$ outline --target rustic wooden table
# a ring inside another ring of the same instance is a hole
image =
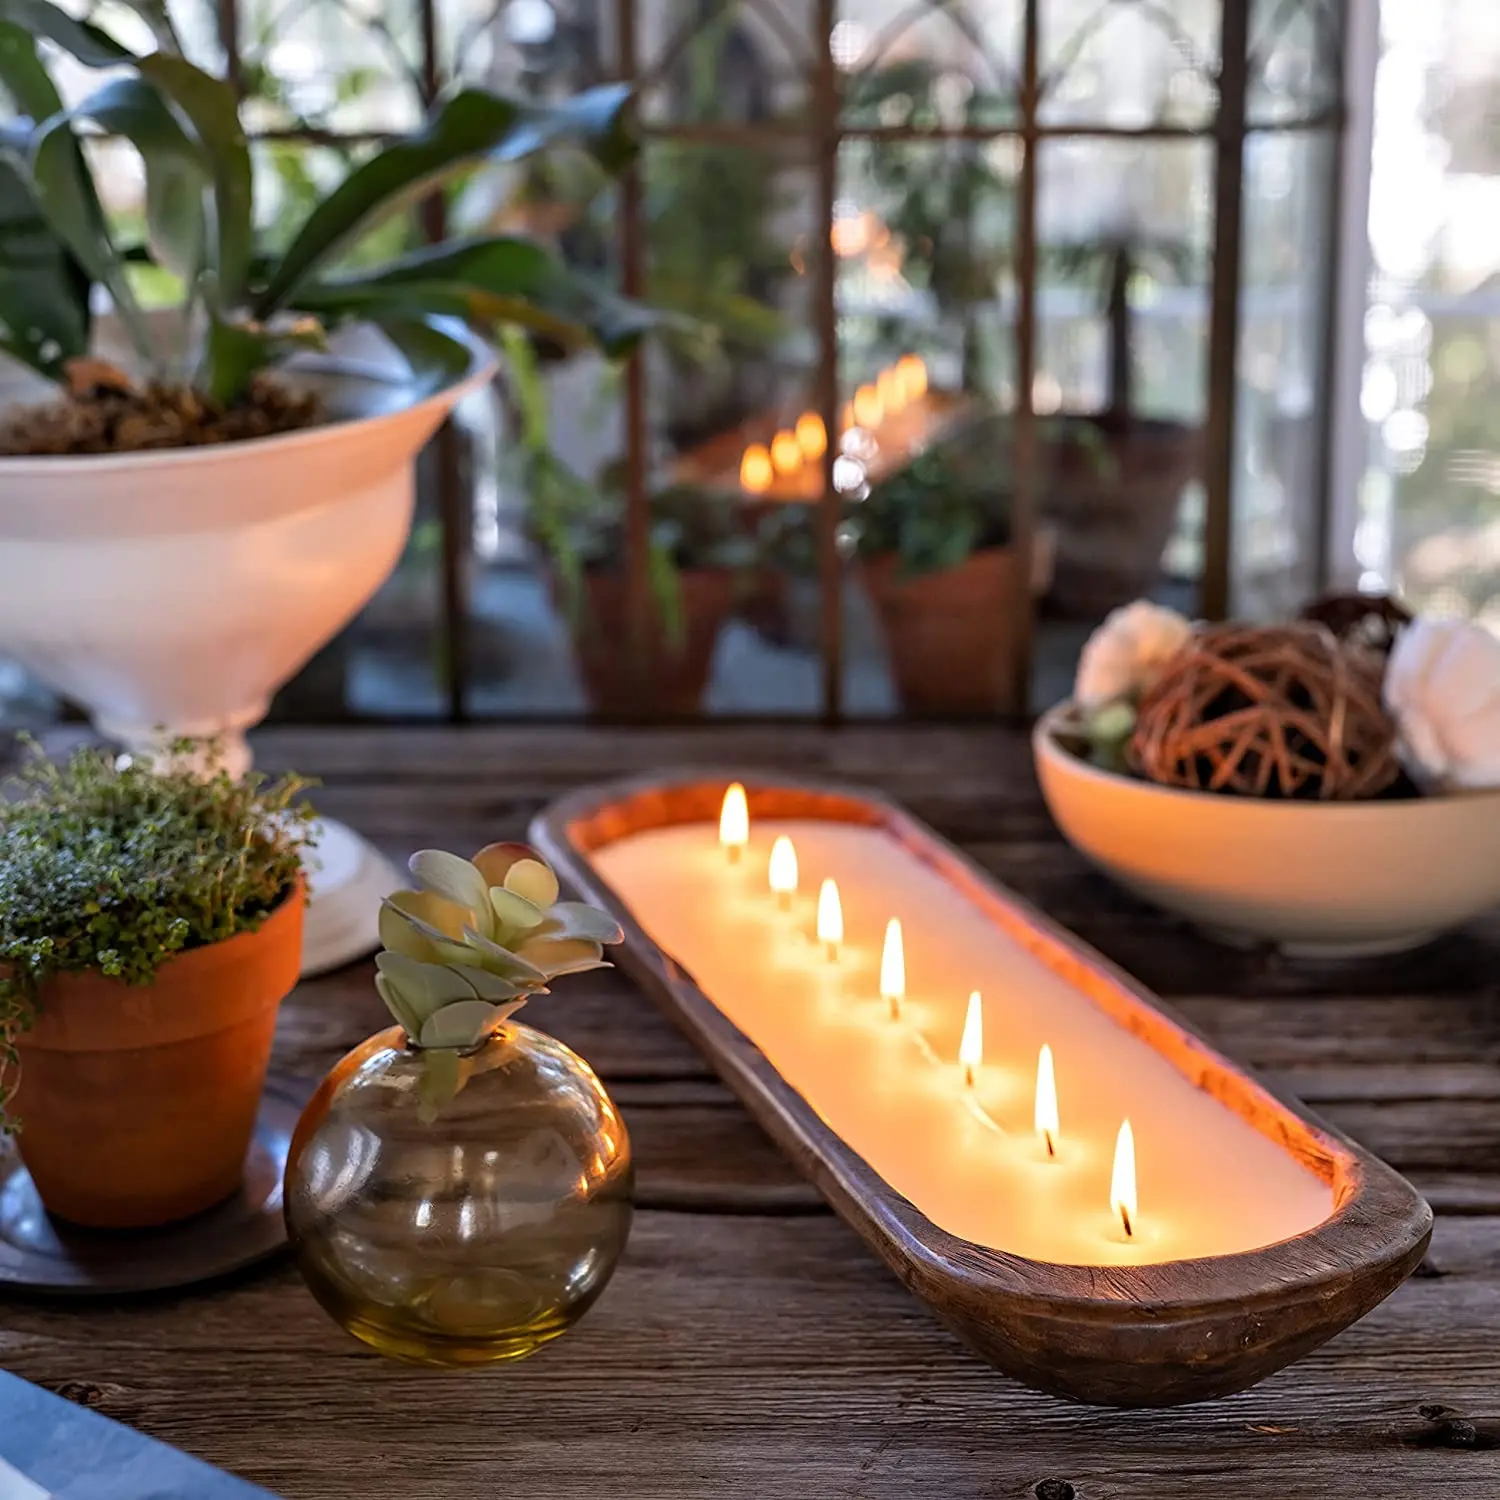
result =
[[[1430,1254],[1417,1276],[1373,1315],[1291,1370],[1238,1398],[1174,1411],[1127,1413],[1074,1407],[1015,1386],[973,1358],[926,1313],[786,1165],[685,1042],[622,980],[608,973],[572,981],[537,1008],[537,1019],[594,1062],[625,1111],[638,1154],[639,1212],[623,1265],[603,1300],[573,1334],[519,1366],[453,1376],[405,1368],[371,1354],[327,1321],[284,1262],[213,1288],[109,1306],[0,1302],[0,1364],[296,1500],[738,1496],[759,1500],[929,1496],[1103,1500],[1500,1498],[1500,922],[1405,958],[1314,968],[1214,947],[1094,878],[1059,840],[1037,796],[1023,735],[1002,731],[863,729],[838,732],[777,728],[619,733],[577,730],[278,730],[259,737],[260,760],[324,777],[320,804],[399,856],[426,844],[466,851],[493,838],[519,837],[540,805],[577,783],[686,762],[760,764],[878,785],[1183,1010],[1230,1052],[1274,1076],[1411,1177],[1439,1214]],[[384,1019],[364,964],[302,987],[285,1006],[274,1067],[308,1082]]]

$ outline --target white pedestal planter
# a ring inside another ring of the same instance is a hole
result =
[[[81,457],[0,459],[0,648],[55,690],[88,708],[99,731],[141,752],[180,737],[216,739],[230,771],[249,768],[245,731],[265,715],[272,693],[358,612],[394,568],[408,533],[414,496],[413,459],[458,400],[489,377],[494,364],[488,347],[471,338],[472,360],[462,380],[422,397],[380,368],[327,358],[299,363],[296,381],[318,388],[340,421],[279,437],[192,449]],[[315,969],[346,961],[374,947],[377,900],[399,883],[389,865],[347,829],[328,823],[312,880],[304,959]]]

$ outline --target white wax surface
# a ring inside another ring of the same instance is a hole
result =
[[[661,949],[676,959],[832,1130],[936,1225],[970,1242],[1037,1260],[1096,1265],[1149,1263],[1250,1250],[1308,1231],[1332,1213],[1332,1189],[1239,1117],[1208,1095],[1015,942],[934,872],[878,829],[820,821],[759,821],[740,863],[731,866],[708,823],[638,833],[593,852],[591,860]],[[1130,1241],[1108,1205],[1115,1132],[1127,1115],[1134,1126],[1139,1176],[1138,1221]],[[1055,1052],[1061,1133],[1057,1158],[1049,1161],[1032,1128],[1036,1058],[1043,1041]],[[890,916],[903,923],[908,998],[897,1022],[878,996],[880,947]],[[816,892],[825,875],[839,882],[847,939],[833,965],[813,939]],[[801,883],[791,913],[780,912],[766,880],[770,846],[780,832],[794,839]],[[983,993],[984,1059],[972,1091],[965,1088],[957,1054],[968,994]]]

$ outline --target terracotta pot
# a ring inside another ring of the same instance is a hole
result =
[[[947,717],[990,715],[1016,708],[1013,701],[1014,609],[1018,578],[1014,553],[1007,547],[979,550],[957,567],[903,577],[896,556],[876,558],[864,565],[864,578],[885,632],[893,675],[906,713],[918,716]]]
[[[1162,554],[1172,533],[1183,489],[1201,470],[1204,454],[1202,430],[1173,422],[1135,418],[1122,426],[1106,417],[1062,418],[1066,427],[1092,427],[1098,436],[1098,450],[1072,438],[1046,441],[1041,458],[1040,511],[1057,530],[1057,564],[1050,600],[1066,615],[1090,619],[1101,617],[1114,607],[1149,593],[1158,576]]]
[[[630,654],[630,636],[624,575],[616,572],[589,573],[585,577],[585,609],[573,632],[576,657],[593,712],[609,718],[688,717],[699,714],[718,637],[734,606],[736,594],[734,574],[724,569],[686,570],[679,575],[682,594],[682,632],[679,640],[670,639],[654,609],[648,641],[648,663],[638,685]]]
[[[46,1208],[58,1217],[95,1228],[141,1228],[185,1218],[219,1203],[238,1188],[258,1109],[280,1002],[298,980],[305,891],[300,883],[257,931],[177,955],[162,965],[151,985],[134,987],[96,973],[60,975],[43,985],[35,1025],[18,1039],[22,1074],[11,1109],[21,1124],[16,1144]]]

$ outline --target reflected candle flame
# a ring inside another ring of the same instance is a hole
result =
[[[772,442],[770,452],[772,466],[779,475],[788,476],[800,469],[804,461],[803,449],[797,437],[789,430],[782,430],[777,432]]]
[[[781,834],[774,841],[770,856],[768,877],[771,891],[776,895],[779,907],[783,912],[790,909],[792,897],[797,889],[799,875],[797,859],[794,846],[790,838]]]
[[[727,788],[723,801],[719,826],[719,841],[731,864],[738,862],[749,839],[749,820],[747,799],[743,785],[737,782]]]
[[[857,425],[867,429],[873,429],[881,423],[885,411],[877,385],[867,384],[861,386],[856,390],[852,404]]]
[[[1044,1143],[1049,1158],[1055,1157],[1059,1130],[1059,1117],[1052,1049],[1045,1043],[1040,1049],[1037,1072],[1034,1114],[1034,1128]]]
[[[764,494],[774,482],[774,469],[771,455],[764,445],[752,444],[745,449],[740,466],[740,483],[742,488],[751,494]]]
[[[1111,1210],[1121,1220],[1126,1237],[1133,1237],[1137,1214],[1136,1158],[1132,1127],[1128,1118],[1122,1122],[1117,1138],[1111,1181],[1110,1198]]]
[[[905,995],[905,976],[904,949],[901,925],[899,919],[891,918],[888,923],[883,946],[880,970],[880,995],[887,1003],[892,1019],[899,1019],[901,1008]]]
[[[821,885],[817,904],[816,927],[817,940],[825,946],[826,956],[830,962],[837,961],[839,948],[844,936],[842,912],[837,885],[832,878],[825,878]]]
[[[825,425],[821,416],[813,411],[805,412],[798,418],[795,429],[795,437],[802,453],[808,461],[815,461],[823,456],[827,449],[828,440]]]
[[[897,414],[906,406],[908,399],[905,383],[897,365],[879,373],[876,385],[885,415]]]
[[[928,389],[928,376],[927,367],[921,357],[914,354],[908,354],[900,359],[895,368],[907,402],[919,400],[925,395]]]
[[[959,1048],[959,1060],[963,1069],[965,1086],[973,1087],[976,1070],[982,1062],[983,1048],[983,1024],[981,995],[975,990],[969,997],[965,1021]]]

